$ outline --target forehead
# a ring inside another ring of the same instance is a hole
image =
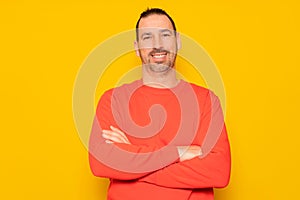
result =
[[[139,28],[157,28],[168,29],[173,30],[173,27],[171,22],[168,17],[164,15],[153,14],[143,18],[142,17],[139,23]]]

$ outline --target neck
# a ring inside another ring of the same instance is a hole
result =
[[[142,81],[143,79],[143,84],[151,87],[158,88],[172,88],[176,86],[179,82],[179,81],[176,76],[176,72],[173,68],[167,71],[159,73],[153,72],[150,71],[144,68],[143,69],[143,76]]]

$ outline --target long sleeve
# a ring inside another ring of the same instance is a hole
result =
[[[112,103],[111,105],[112,92],[108,90],[101,98],[98,104],[89,142],[89,159],[91,171],[95,176],[123,180],[130,180],[139,178],[154,171],[164,167],[168,164],[175,163],[178,159],[178,155],[176,147],[167,146],[162,148],[156,146],[124,144],[107,144],[102,137],[102,129],[109,129],[110,125],[118,127],[114,119],[112,112]]]
[[[202,158],[196,158],[189,160],[183,162],[175,163],[162,169],[157,171],[142,178],[140,181],[143,181],[166,187],[177,188],[197,188],[224,187],[228,184],[230,175],[230,157],[229,148],[225,134],[225,127],[224,132],[218,142],[216,146],[206,157]]]
[[[196,142],[201,142],[201,146],[203,147],[204,155],[201,157],[197,157],[193,159],[182,162],[175,163],[164,168],[156,171],[140,179],[139,181],[143,181],[161,186],[175,188],[201,188],[224,187],[228,184],[230,176],[231,159],[230,154],[230,148],[225,124],[224,124],[222,112],[218,98],[211,94],[210,93],[211,101],[205,105],[198,133],[199,137]],[[205,135],[204,137],[200,135]]]

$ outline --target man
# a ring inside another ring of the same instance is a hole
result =
[[[213,187],[224,187],[228,184],[230,175],[230,149],[227,134],[219,101],[217,97],[207,89],[176,78],[175,63],[177,52],[181,45],[179,35],[176,31],[175,24],[170,16],[163,10],[155,8],[147,10],[141,14],[136,26],[136,34],[135,49],[142,62],[142,79],[105,92],[99,101],[90,139],[89,150],[89,155],[91,170],[95,176],[110,178],[110,185],[108,191],[108,199],[134,200],[139,199],[147,200],[160,199],[167,200],[198,199],[209,200],[213,199]]]

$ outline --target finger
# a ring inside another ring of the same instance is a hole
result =
[[[110,140],[106,140],[104,141],[108,144],[110,144],[114,143],[114,142]]]
[[[104,138],[106,143],[109,143],[109,141],[112,142],[120,143],[124,143],[122,139],[119,137],[109,133],[105,131],[103,131],[102,137]]]
[[[108,133],[115,137],[119,138],[122,142],[126,143],[130,143],[129,142],[127,138],[124,134],[122,134],[116,131],[110,131],[109,129]]]
[[[106,130],[101,131],[103,132],[103,135],[102,136],[106,139],[108,139],[114,142],[121,143],[129,143],[122,135],[114,131]]]
[[[200,155],[198,156],[202,156],[203,154],[201,146],[200,148]]]
[[[111,129],[116,132],[120,134],[120,136],[121,134],[123,138],[129,143],[130,143],[127,137],[124,132],[123,132],[119,129],[113,126],[110,126]]]
[[[114,131],[118,133],[124,137],[126,137],[126,135],[119,129],[113,126],[110,126],[110,128]]]
[[[111,140],[115,142],[121,142],[123,141],[122,136],[117,133],[114,132],[109,130],[103,130],[102,133],[103,133],[102,136],[106,139]]]

